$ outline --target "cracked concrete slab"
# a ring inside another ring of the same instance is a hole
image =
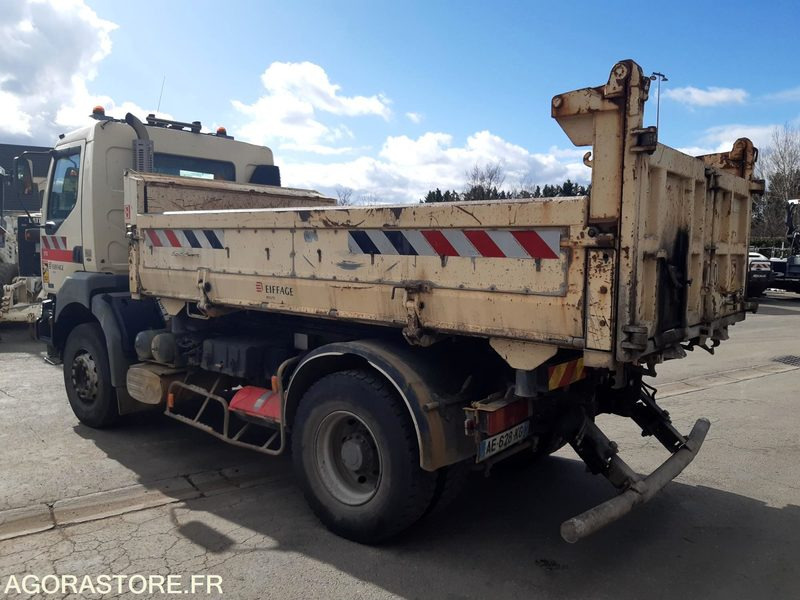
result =
[[[771,363],[769,364],[761,365],[756,368],[765,372],[770,373],[781,373],[799,369],[794,366],[778,363]]]
[[[783,373],[800,369],[800,367],[791,366],[774,363],[763,364],[752,367],[727,371],[690,378],[685,380],[668,383],[658,387],[658,398],[664,398],[731,384],[747,380],[760,378],[779,373]]]
[[[125,487],[57,501],[53,506],[53,515],[57,525],[72,524],[95,520],[162,505],[200,496],[201,492],[185,478],[180,477],[162,481],[153,482],[147,485],[137,484]]]
[[[72,413],[65,394],[61,367],[45,364],[43,345],[30,340],[27,329],[4,326],[0,331],[0,386],[8,395],[0,394],[0,446],[2,453],[0,468],[0,510],[24,507],[39,503],[53,503],[59,500],[193,473],[215,471],[250,463],[259,458],[264,462],[266,475],[279,470],[276,461],[224,443],[196,430],[157,414],[136,416],[111,429],[93,430],[80,424]]]
[[[698,387],[685,382],[673,382],[657,387],[657,396],[659,399],[691,392],[698,391]]]
[[[219,472],[207,472],[186,476],[189,481],[202,495],[207,496],[223,493],[235,492],[238,488],[232,482],[227,479]]]
[[[183,436],[180,427],[147,421],[111,432],[87,432],[70,420],[65,399],[52,392],[60,383],[58,370],[40,372],[36,381],[21,381],[0,355],[0,385],[14,400],[0,394],[0,445],[12,460],[0,462],[0,509],[31,505],[99,492],[102,487],[152,486],[184,475],[195,482],[196,497],[0,541],[0,584],[13,574],[179,574],[207,573],[222,575],[225,598],[339,598],[587,598],[627,600],[668,595],[711,599],[795,597],[800,584],[794,562],[800,553],[800,419],[796,405],[798,375],[792,367],[769,361],[780,354],[796,354],[798,316],[763,311],[736,326],[714,357],[699,353],[658,366],[659,380],[680,390],[686,381],[738,370],[741,380],[663,398],[677,428],[685,432],[699,416],[708,416],[713,424],[699,457],[657,497],[619,522],[576,545],[563,544],[558,535],[559,522],[615,495],[603,478],[590,476],[569,448],[525,470],[498,465],[489,479],[475,473],[465,492],[445,514],[426,519],[399,538],[377,547],[365,547],[336,537],[318,523],[291,480],[289,459],[262,457],[225,446],[199,432]],[[631,421],[604,414],[597,422],[619,446],[621,455],[639,472],[649,472],[665,459],[665,450],[651,438],[643,438]],[[220,476],[236,488],[222,494]],[[58,453],[73,458],[58,463]],[[37,398],[32,407],[22,401]]]
[[[267,468],[265,462],[271,459],[266,459],[247,463],[243,465],[222,469],[221,474],[228,480],[238,487],[244,488],[267,484],[289,478],[291,477],[291,468],[288,460],[280,461],[276,461]]]
[[[55,526],[54,520],[49,506],[45,504],[38,504],[31,506],[0,511],[0,540],[10,539],[16,537],[32,534],[50,529]]]

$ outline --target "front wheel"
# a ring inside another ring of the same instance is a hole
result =
[[[64,380],[69,402],[76,417],[85,425],[95,428],[105,428],[115,423],[119,416],[115,391],[111,383],[109,363],[106,344],[101,327],[95,323],[84,323],[74,328],[68,336],[63,357]]]
[[[360,369],[328,374],[312,386],[302,398],[293,427],[292,448],[295,471],[307,501],[319,519],[337,535],[362,543],[375,543],[391,537],[416,522],[430,505],[436,486],[436,475],[420,469],[417,437],[406,407],[389,384],[375,374]]]

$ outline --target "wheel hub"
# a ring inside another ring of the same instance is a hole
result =
[[[71,377],[73,386],[79,399],[87,404],[94,401],[97,395],[98,383],[98,377],[96,364],[92,356],[88,352],[84,352],[75,356],[72,364]]]
[[[373,434],[367,425],[357,415],[344,411],[337,411],[326,416],[319,424],[314,442],[315,448],[314,454],[317,471],[322,483],[335,498],[344,504],[354,506],[365,504],[377,491],[381,476],[381,459]]]
[[[345,440],[342,445],[341,454],[342,461],[345,467],[351,471],[357,473],[367,463],[371,463],[371,460],[373,452],[367,441],[361,436],[355,436]]]

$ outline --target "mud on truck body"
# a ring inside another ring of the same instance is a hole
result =
[[[583,161],[592,168],[591,196],[418,205],[338,207],[311,192],[248,183],[258,160],[236,165],[235,184],[149,173],[147,145],[169,129],[138,125],[134,141],[135,170],[120,174],[130,160],[133,131],[120,122],[114,194],[106,197],[84,193],[80,219],[94,219],[95,230],[84,225],[83,265],[61,271],[39,328],[62,360],[69,401],[80,420],[93,427],[109,426],[123,413],[149,406],[230,443],[272,456],[291,450],[299,484],[314,512],[333,532],[364,543],[390,537],[451,500],[469,468],[486,468],[511,456],[535,458],[570,444],[593,473],[605,475],[622,494],[562,524],[562,537],[574,543],[646,501],[693,460],[710,425],[700,418],[686,437],[676,429],[641,377],[663,360],[683,357],[692,347],[712,348],[728,338],[728,327],[744,319],[750,196],[761,185],[752,179],[756,151],[748,139],[738,140],[731,152],[694,158],[658,143],[656,129],[642,124],[650,82],[633,61],[616,63],[606,84],[554,96],[551,112],[575,146],[592,146]],[[665,446],[671,457],[644,478],[628,467],[594,421],[601,412],[628,417]],[[84,132],[61,144],[82,149],[83,174],[94,159]],[[228,139],[226,155],[213,138],[207,150],[218,157],[256,151]],[[101,245],[87,234],[116,249],[105,265],[98,264]],[[208,136],[181,130],[173,133],[198,142]],[[117,215],[114,232],[103,230],[112,211]]]

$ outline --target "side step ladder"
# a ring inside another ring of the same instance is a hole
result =
[[[670,481],[679,475],[694,459],[703,443],[710,426],[709,419],[702,418],[697,420],[688,437],[683,436],[672,425],[668,413],[656,404],[654,388],[642,383],[638,397],[615,408],[615,413],[632,418],[641,428],[643,436],[653,435],[671,453],[670,457],[650,474],[644,477],[637,474],[617,454],[617,445],[606,436],[591,419],[585,417],[577,434],[570,443],[592,473],[604,475],[616,488],[623,490],[621,494],[586,511],[562,523],[560,532],[563,539],[570,543],[575,543],[629,513],[633,508],[650,500]]]
[[[164,414],[174,419],[206,432],[230,444],[270,455],[281,455],[286,447],[286,435],[283,378],[287,368],[298,360],[292,357],[280,365],[277,375],[272,378],[272,389],[247,386],[240,388],[229,401],[219,394],[219,387],[223,378],[219,376],[209,388],[182,381],[173,381],[168,388],[166,408]],[[191,414],[176,412],[176,405],[191,397],[202,399],[199,408]],[[215,419],[209,406],[218,406],[222,412],[222,424]],[[231,415],[239,417],[232,422]]]

